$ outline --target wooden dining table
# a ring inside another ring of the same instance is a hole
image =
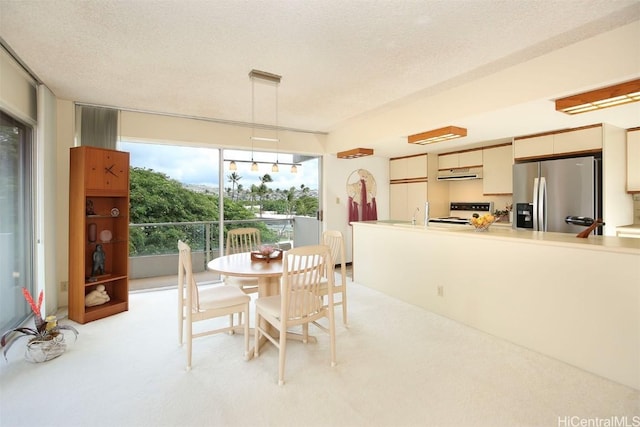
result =
[[[239,253],[221,256],[212,260],[207,263],[207,269],[227,276],[252,278],[253,277],[258,279],[258,296],[261,297],[271,296],[280,294],[280,284],[283,271],[283,263],[282,259],[272,259],[268,262],[261,260],[252,260],[250,252]],[[302,334],[287,332],[287,339],[302,341]],[[313,343],[318,342],[314,336],[308,336],[308,342]],[[272,326],[263,320],[262,326],[265,328]],[[268,340],[263,336],[259,345],[261,346]],[[271,334],[276,333],[271,329]],[[251,356],[254,351],[250,351]],[[241,332],[240,328],[237,332]]]

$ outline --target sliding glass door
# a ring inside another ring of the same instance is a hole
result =
[[[0,111],[0,331],[6,330],[19,324],[32,313],[22,294],[22,288],[26,287],[33,295],[34,287],[34,222],[32,206],[33,183],[32,178],[33,148],[31,128]]]

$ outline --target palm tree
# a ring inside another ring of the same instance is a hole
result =
[[[235,189],[242,177],[237,174],[236,172],[232,172],[231,174],[227,176],[227,178],[232,184],[232,194],[231,196],[234,201],[236,200],[236,196]]]
[[[258,195],[259,199],[259,215],[262,219],[263,213],[263,202],[265,197],[269,191],[269,189],[266,185],[266,183],[274,182],[272,178],[269,174],[265,174],[265,175],[259,178],[260,182],[262,183],[258,186],[256,191]]]

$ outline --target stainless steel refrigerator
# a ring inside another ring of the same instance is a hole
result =
[[[539,231],[578,233],[582,231],[596,219],[602,218],[602,175],[601,158],[594,156],[577,157],[513,164],[513,207],[515,211],[513,223],[513,228],[524,228]],[[602,227],[596,227],[594,234],[602,234]]]

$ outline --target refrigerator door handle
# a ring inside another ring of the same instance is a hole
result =
[[[532,211],[533,215],[533,230],[538,232],[539,228],[539,222],[538,209],[539,203],[538,199],[539,193],[539,178],[534,178],[533,191],[532,199],[533,203],[533,207]]]
[[[547,189],[546,180],[545,176],[540,178],[538,201],[538,217],[540,225],[539,228],[540,231],[547,231],[547,227],[548,223],[547,218],[547,210],[546,206],[547,202]]]

